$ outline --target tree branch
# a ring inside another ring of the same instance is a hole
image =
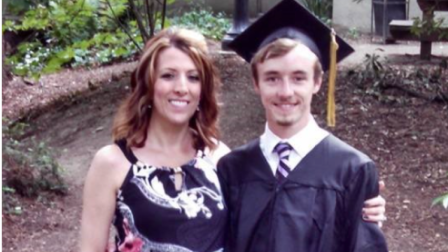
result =
[[[157,21],[157,3],[154,3],[156,2],[152,0],[149,2],[150,0],[146,0],[144,1],[148,2],[148,6],[147,13],[148,11],[148,17],[150,21],[150,30],[151,36],[153,36],[155,32],[155,29]]]
[[[118,24],[123,30],[126,34],[136,46],[140,52],[142,49],[135,39],[134,39],[125,25],[122,24],[119,19],[116,15],[113,9],[109,0],[106,0],[106,2],[109,7],[110,8],[113,15],[115,19],[115,20]],[[112,19],[112,18],[106,15],[108,17]]]
[[[142,36],[144,43],[148,40],[150,36],[148,34],[142,22],[143,19],[142,18],[139,12],[138,12],[134,3],[134,0],[129,0],[129,3],[131,7],[131,9],[136,17],[137,24]]]
[[[167,0],[163,0],[162,7],[162,14],[161,19],[162,17],[161,25],[161,29],[164,29],[165,23],[166,10]]]

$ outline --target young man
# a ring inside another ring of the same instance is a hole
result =
[[[220,160],[218,170],[229,210],[228,237],[228,252],[290,252],[318,252],[387,251],[385,239],[376,224],[363,222],[361,218],[363,201],[379,195],[377,172],[374,163],[365,155],[318,126],[311,114],[311,100],[321,87],[322,75],[330,66],[330,53],[331,31],[304,8],[294,0],[284,0],[238,36],[230,46],[251,64],[255,88],[265,109],[267,124],[265,132],[261,137],[235,150]],[[339,61],[354,50],[340,38],[336,38],[340,48],[337,55]]]

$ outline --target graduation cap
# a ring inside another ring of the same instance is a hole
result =
[[[327,122],[329,126],[334,126],[335,119],[334,85],[336,74],[336,63],[342,60],[355,50],[341,38],[334,33],[334,31],[317,18],[314,14],[295,0],[283,0],[266,13],[251,25],[231,42],[228,46],[248,62],[250,62],[255,54],[265,46],[280,38],[288,38],[299,41],[309,48],[318,58],[322,66],[323,72],[330,69],[329,78],[329,89]]]

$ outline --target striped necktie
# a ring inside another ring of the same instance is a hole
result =
[[[288,159],[291,152],[292,148],[288,143],[280,142],[275,146],[274,151],[278,154],[279,158],[279,164],[277,168],[276,173],[275,175],[278,181],[281,182],[288,176],[291,171],[289,167],[286,162]]]

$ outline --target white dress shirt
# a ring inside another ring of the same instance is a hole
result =
[[[290,154],[288,161],[284,163],[286,163],[292,171],[308,153],[318,144],[326,137],[330,134],[327,131],[319,127],[316,122],[311,114],[308,124],[300,131],[294,135],[290,138],[286,139],[282,139],[275,135],[269,128],[266,123],[265,131],[260,138],[260,147],[264,156],[266,159],[274,175],[275,174],[279,163],[279,159],[278,155],[274,151],[275,146],[280,142],[286,142],[290,144],[293,149]]]

